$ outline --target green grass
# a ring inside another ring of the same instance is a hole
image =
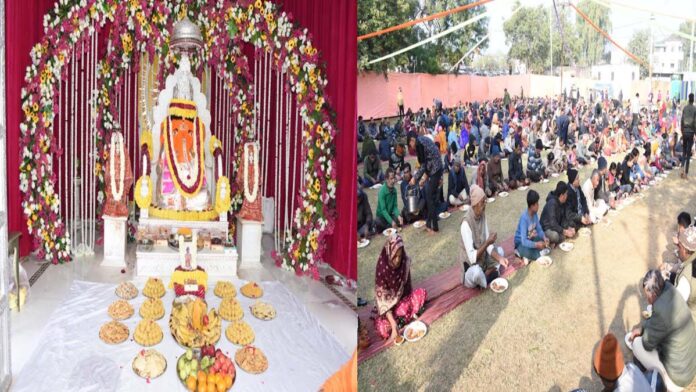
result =
[[[696,212],[696,179],[685,183],[674,170],[668,179],[645,192],[646,197],[625,208],[616,216],[610,216],[611,225],[600,224],[593,226],[591,237],[580,237],[575,240],[575,249],[567,254],[557,249],[551,253],[554,264],[547,268],[534,264],[515,273],[510,279],[510,287],[503,295],[486,292],[461,305],[432,324],[427,336],[420,342],[392,348],[359,365],[359,389],[369,391],[414,390],[423,391],[476,390],[499,391],[567,391],[578,387],[601,391],[601,384],[592,369],[591,360],[594,348],[603,335],[611,330],[622,343],[625,332],[641,322],[640,312],[647,304],[638,291],[638,283],[648,269],[656,267],[661,261],[674,259],[671,241],[677,214],[683,210]],[[433,237],[425,237],[411,227],[404,230],[405,248],[413,260],[412,273],[414,283],[455,264],[461,211],[441,223],[441,233]],[[524,208],[524,192],[513,191],[507,199],[499,199],[487,208],[488,225],[503,238],[513,235],[519,215]],[[358,250],[360,297],[373,298],[375,261],[385,239],[376,236],[367,248]],[[532,185],[544,199],[558,179],[553,179],[550,183]],[[632,353],[621,343],[625,360],[632,360]],[[585,167],[580,178],[585,179],[591,169]],[[686,390],[696,391],[696,382]]]

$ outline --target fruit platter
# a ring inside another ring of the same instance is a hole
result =
[[[224,354],[221,349],[217,349],[212,345],[205,345],[199,350],[189,349],[177,359],[177,374],[179,379],[189,391],[194,391],[223,392],[229,390],[234,384],[236,377],[236,369],[234,364],[231,359]]]
[[[206,303],[198,297],[192,296],[183,296],[175,299],[169,322],[171,332],[176,341],[181,345],[188,348],[199,348],[205,345],[215,344],[220,338],[221,334],[221,319],[217,311],[212,307],[209,311]]]

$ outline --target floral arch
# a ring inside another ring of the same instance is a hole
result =
[[[58,92],[60,80],[68,76],[68,62],[73,50],[109,22],[111,27],[106,54],[99,62],[95,103],[99,110],[96,114],[96,144],[94,174],[97,180],[99,196],[97,210],[101,208],[104,189],[104,164],[106,156],[104,143],[113,128],[114,92],[122,83],[121,76],[128,66],[137,67],[141,53],[162,59],[160,78],[177,63],[177,59],[168,51],[169,33],[172,24],[186,15],[201,27],[205,45],[200,59],[193,59],[194,69],[204,61],[222,75],[228,85],[237,142],[247,140],[253,131],[253,120],[256,110],[250,85],[253,77],[241,48],[243,44],[251,44],[256,54],[271,54],[274,69],[282,69],[287,75],[284,90],[294,93],[302,121],[300,160],[306,164],[299,180],[304,184],[297,196],[299,207],[292,212],[292,222],[281,251],[274,254],[277,263],[287,269],[317,275],[316,264],[324,252],[324,237],[331,234],[334,228],[336,181],[333,140],[335,132],[323,94],[326,82],[317,51],[307,31],[294,26],[290,17],[270,1],[146,0],[115,1],[111,0],[90,0],[74,1],[60,0],[44,20],[45,36],[32,50],[21,98],[24,118],[20,126],[22,157],[20,164],[20,180],[23,197],[22,207],[39,256],[57,264],[71,259],[71,239],[67,232],[65,219],[60,216],[60,197],[55,191],[57,178],[51,158],[55,150],[54,118],[60,103]],[[240,200],[241,189],[237,189],[233,200]]]

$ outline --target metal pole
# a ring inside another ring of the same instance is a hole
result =
[[[652,85],[653,87],[652,79],[652,75],[653,47],[654,46],[653,27],[655,18],[653,14],[651,14],[650,19],[651,23],[650,24],[650,46],[649,67],[649,88],[648,95],[652,90]]]

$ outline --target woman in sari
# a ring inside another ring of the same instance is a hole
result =
[[[386,242],[381,252],[376,266],[375,295],[376,308],[378,315],[375,319],[375,327],[378,334],[384,339],[394,340],[399,333],[399,329],[417,317],[424,305],[427,295],[425,289],[419,288],[412,291],[410,269],[410,258],[406,255],[402,239],[399,235],[393,234]]]

